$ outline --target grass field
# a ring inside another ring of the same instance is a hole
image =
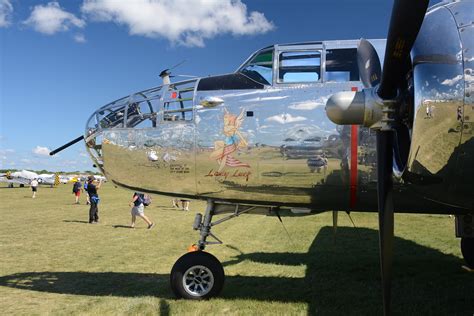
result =
[[[88,225],[88,206],[73,204],[72,185],[62,185],[55,189],[40,187],[37,199],[31,199],[30,188],[0,188],[0,309],[2,314],[159,315],[301,315],[382,314],[378,254],[377,218],[375,214],[358,213],[352,215],[358,228],[353,228],[345,214],[341,214],[337,237],[333,236],[330,213],[304,217],[284,217],[283,221],[293,240],[288,239],[281,225],[275,217],[256,215],[245,215],[217,226],[213,231],[226,244],[207,248],[224,264],[227,278],[220,298],[199,302],[174,299],[169,288],[169,272],[176,259],[184,253],[188,245],[197,241],[198,234],[191,229],[195,213],[204,209],[204,202],[191,202],[191,213],[171,208],[171,199],[156,196],[146,212],[158,225],[152,230],[147,230],[144,222],[138,222],[136,230],[127,228],[130,220],[128,203],[131,193],[107,184],[101,189],[100,225]],[[454,238],[453,220],[447,216],[397,215],[393,289],[393,309],[395,314],[474,315],[474,274],[463,270],[458,240]]]

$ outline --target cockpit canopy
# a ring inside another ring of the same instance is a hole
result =
[[[254,81],[267,86],[273,86],[283,84],[308,84],[324,82],[338,82],[359,81],[359,75],[357,63],[357,48],[358,40],[352,40],[348,41],[335,41],[278,45],[264,48],[256,52],[249,57],[244,64],[237,69],[236,73],[242,74]],[[376,48],[383,47],[385,40],[371,40]]]
[[[239,68],[237,72],[241,73],[253,80],[259,83],[266,85],[271,85],[273,81],[273,57],[274,49],[273,48],[269,49],[264,49],[254,54],[243,66]]]

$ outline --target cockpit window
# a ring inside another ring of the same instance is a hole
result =
[[[357,62],[357,48],[345,48],[343,49],[326,49],[326,70],[325,81],[332,82],[336,82],[359,81],[359,74]]]
[[[242,67],[238,71],[251,79],[259,83],[266,85],[271,85],[273,78],[273,73],[272,69],[273,65],[273,49],[268,49],[262,51],[258,53],[246,64]]]
[[[310,51],[289,51],[280,53],[279,58],[279,69],[278,82],[281,83],[310,82],[316,82],[320,80],[321,62],[321,52],[317,50],[312,50]]]

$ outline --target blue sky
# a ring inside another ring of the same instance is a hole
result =
[[[201,76],[232,72],[255,50],[276,43],[337,39],[386,38],[392,2],[379,0],[133,0],[126,1],[110,0],[42,1],[12,0],[0,0],[0,168],[64,170],[90,170],[92,163],[85,153],[84,144],[80,143],[52,158],[46,155],[48,151],[82,134],[87,119],[94,110],[111,101],[136,91],[159,85],[161,81],[158,76],[161,70],[186,60],[174,73]]]

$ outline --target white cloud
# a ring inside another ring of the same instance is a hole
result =
[[[307,118],[300,116],[295,116],[295,117],[290,114],[286,113],[282,113],[284,114],[281,114],[266,118],[265,121],[281,123],[280,124],[292,123],[296,122],[305,121]]]
[[[13,149],[0,149],[0,154],[10,154],[15,152],[15,150]]]
[[[11,16],[13,11],[13,7],[9,0],[0,0],[0,27],[8,27],[11,23]]]
[[[453,86],[454,85],[459,81],[463,79],[463,77],[462,75],[459,75],[455,76],[455,77],[451,79],[447,79],[442,82],[441,83],[441,84],[449,86]]]
[[[85,0],[82,9],[83,13],[95,20],[106,22],[113,22],[127,26],[131,35],[140,35],[153,38],[165,38],[172,42],[188,46],[204,47],[204,40],[227,33],[235,35],[251,35],[265,33],[274,28],[273,23],[267,20],[263,14],[255,11],[248,13],[246,5],[239,0],[143,0],[127,1],[105,0]]]
[[[50,150],[46,147],[37,146],[31,151],[35,154],[41,156],[49,156],[49,154]]]
[[[71,160],[67,159],[69,160],[62,160],[60,161],[61,165],[68,166],[76,166],[78,162],[75,160]]]
[[[62,9],[58,2],[53,1],[45,5],[38,5],[34,7],[30,16],[24,23],[32,27],[37,31],[44,34],[51,35],[63,31],[68,31],[72,27],[83,28],[86,24],[84,20],[78,18],[74,15]]]
[[[85,43],[86,41],[85,36],[82,34],[77,34],[74,36],[74,40],[79,43]]]
[[[327,99],[328,98],[321,98],[321,99],[313,101],[305,101],[292,103],[288,108],[290,109],[299,110],[313,110],[320,106],[325,106]]]

